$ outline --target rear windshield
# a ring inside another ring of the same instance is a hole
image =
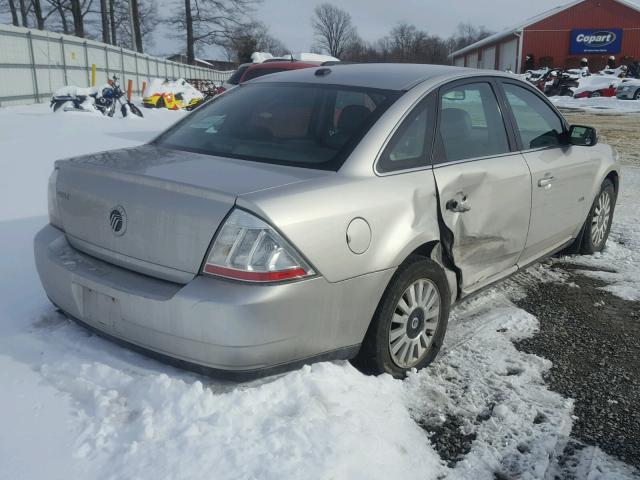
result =
[[[243,65],[245,66],[241,66],[231,75],[227,81],[227,83],[234,85],[238,85],[243,74],[247,69],[250,65]]]
[[[246,160],[327,170],[338,170],[350,152],[379,117],[401,93],[392,91],[337,86],[275,83],[241,84],[207,104],[164,133],[157,141],[160,145],[170,148]]]
[[[243,82],[266,75],[270,74],[277,73],[289,70],[289,69],[281,67],[274,67],[272,68],[255,68],[248,71],[243,79]]]

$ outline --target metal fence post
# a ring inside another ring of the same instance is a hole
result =
[[[38,84],[37,78],[37,74],[33,44],[32,34],[29,30],[26,35],[28,40],[30,59],[31,66],[32,72],[32,77],[34,93],[36,103],[40,103]]]
[[[105,45],[104,49],[105,53],[105,65],[106,75],[108,79],[109,77],[109,59],[108,46]]]
[[[124,80],[125,73],[124,62],[124,51],[123,47],[120,48],[121,58],[121,78],[123,82]]]
[[[68,86],[68,78],[66,62],[66,54],[64,44],[64,37],[62,36],[61,35],[60,40],[61,53],[63,70],[64,84]]]
[[[139,77],[138,58],[138,53],[135,53],[134,56],[135,67],[136,83],[136,92],[138,92],[140,91],[139,86]]]
[[[87,83],[89,86],[91,82],[90,75],[89,61],[88,54],[88,47],[86,39],[83,43],[84,49],[85,63],[85,67],[87,75]]]

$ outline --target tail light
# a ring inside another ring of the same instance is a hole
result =
[[[216,236],[208,254],[203,269],[204,274],[212,275],[250,282],[275,282],[303,278],[316,274],[296,250],[279,234],[268,224],[254,215],[244,210],[236,209],[228,217]]]
[[[48,205],[49,223],[54,226],[63,230],[61,217],[58,204],[57,191],[56,186],[58,174],[58,170],[56,167],[51,175],[50,175],[48,183]]]

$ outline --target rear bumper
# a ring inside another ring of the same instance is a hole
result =
[[[330,283],[321,277],[279,285],[252,285],[210,277],[198,276],[186,285],[175,284],[133,272],[85,255],[69,245],[63,232],[49,224],[38,233],[34,242],[36,265],[43,287],[52,302],[71,317],[108,336],[180,362],[185,366],[198,366],[208,370],[252,374],[257,374],[321,358],[346,358],[356,353],[380,298],[393,273],[393,269],[374,273],[337,283]]]

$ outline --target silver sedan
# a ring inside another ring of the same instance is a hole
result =
[[[322,359],[353,359],[367,371],[403,377],[409,369],[425,367],[435,358],[443,342],[451,305],[560,250],[589,254],[604,249],[612,220],[619,184],[619,165],[611,147],[598,143],[594,128],[570,125],[538,90],[508,74],[444,66],[369,64],[322,67],[268,75],[219,96],[144,146],[95,154],[57,162],[49,184],[49,223],[35,237],[35,257],[40,278],[51,301],[70,317],[104,335],[185,366],[211,372],[262,374]]]

